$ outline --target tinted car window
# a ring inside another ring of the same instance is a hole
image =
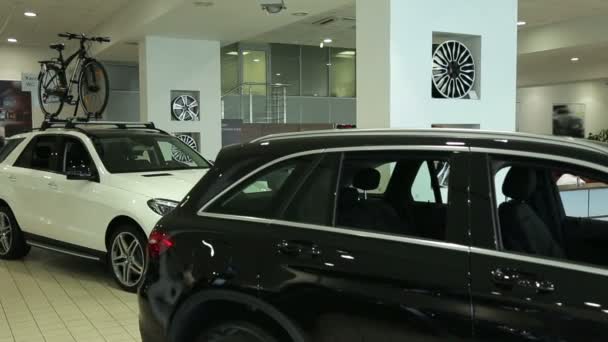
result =
[[[503,250],[513,252],[558,259],[608,266],[608,258],[604,252],[608,239],[608,210],[605,205],[608,201],[608,176],[599,172],[578,166],[541,160],[502,160],[494,158],[494,168],[495,198]]]
[[[213,203],[207,211],[216,213],[263,218],[274,218],[284,201],[285,196],[289,188],[297,187],[303,172],[311,163],[310,158],[299,158],[280,163],[262,171],[225,195],[217,201]]]
[[[10,153],[25,139],[22,138],[18,139],[9,139],[5,141],[3,146],[0,147],[0,163],[4,161],[10,154]]]
[[[15,166],[20,167],[34,169],[44,171],[57,171],[58,146],[57,143],[57,136],[44,135],[36,137],[32,140],[21,154],[15,164]]]
[[[65,174],[67,170],[74,169],[82,169],[82,165],[86,167],[90,170],[94,170],[94,164],[89,153],[84,145],[80,140],[73,138],[66,138],[64,146],[64,155],[62,167],[62,172]]]
[[[324,225],[331,225],[334,208],[336,188],[340,158],[340,154],[328,154],[310,171],[308,176],[300,187],[282,218],[288,221]]]
[[[440,172],[449,161],[449,155],[430,155],[426,158],[421,152],[383,151],[347,153],[342,164],[336,209],[336,226],[403,235],[416,236],[435,239],[445,239],[447,216],[447,187],[449,183],[449,171]],[[445,202],[441,197],[445,194]]]

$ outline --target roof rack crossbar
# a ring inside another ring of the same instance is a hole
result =
[[[55,128],[78,129],[77,125],[78,126],[114,126],[119,129],[136,128],[141,128],[155,130],[162,132],[163,131],[155,127],[154,122],[129,122],[107,121],[96,121],[74,120],[68,120],[55,119],[51,120],[44,120],[41,126],[40,131],[44,131],[50,128]]]

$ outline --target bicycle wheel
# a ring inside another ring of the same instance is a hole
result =
[[[41,76],[38,83],[38,97],[41,109],[47,119],[56,117],[62,110],[64,103],[65,90],[60,81],[60,73],[61,71],[56,68],[48,65],[45,71],[41,71]]]
[[[93,116],[97,118],[101,116],[107,105],[109,97],[109,82],[106,70],[102,65],[102,64],[95,60],[89,60],[82,68],[79,78],[79,94],[80,100],[85,111],[88,116]]]

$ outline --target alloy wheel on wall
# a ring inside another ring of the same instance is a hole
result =
[[[188,155],[184,153],[180,150],[174,147],[172,149],[172,158],[177,161],[183,163],[189,163],[193,161]],[[191,148],[196,151],[198,151],[198,144],[192,136],[185,134],[176,135],[178,139],[179,139]]]
[[[181,95],[176,97],[172,101],[172,113],[175,119],[179,121],[194,121],[199,120],[199,105],[197,100],[193,96],[187,95]]]
[[[432,78],[435,89],[445,98],[465,98],[473,88],[475,83],[475,62],[473,56],[468,48],[463,44],[454,40],[450,40],[439,45],[435,50],[433,54],[433,61]]]

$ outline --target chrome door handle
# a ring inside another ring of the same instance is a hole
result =
[[[53,188],[57,188],[57,183],[53,182],[49,182],[48,185],[49,187]]]
[[[9,175],[8,178],[10,181],[15,182],[17,179],[18,178],[14,175]]]
[[[283,240],[276,245],[276,249],[278,253],[283,254],[288,256],[304,258],[311,258],[316,257],[322,254],[322,253],[319,247],[313,243],[309,242],[289,241]]]
[[[555,291],[555,286],[552,282],[545,280],[538,280],[535,276],[520,272],[516,270],[498,268],[490,272],[492,279],[495,284],[501,286],[511,288],[515,286],[523,288],[535,290],[538,293],[549,293]]]

